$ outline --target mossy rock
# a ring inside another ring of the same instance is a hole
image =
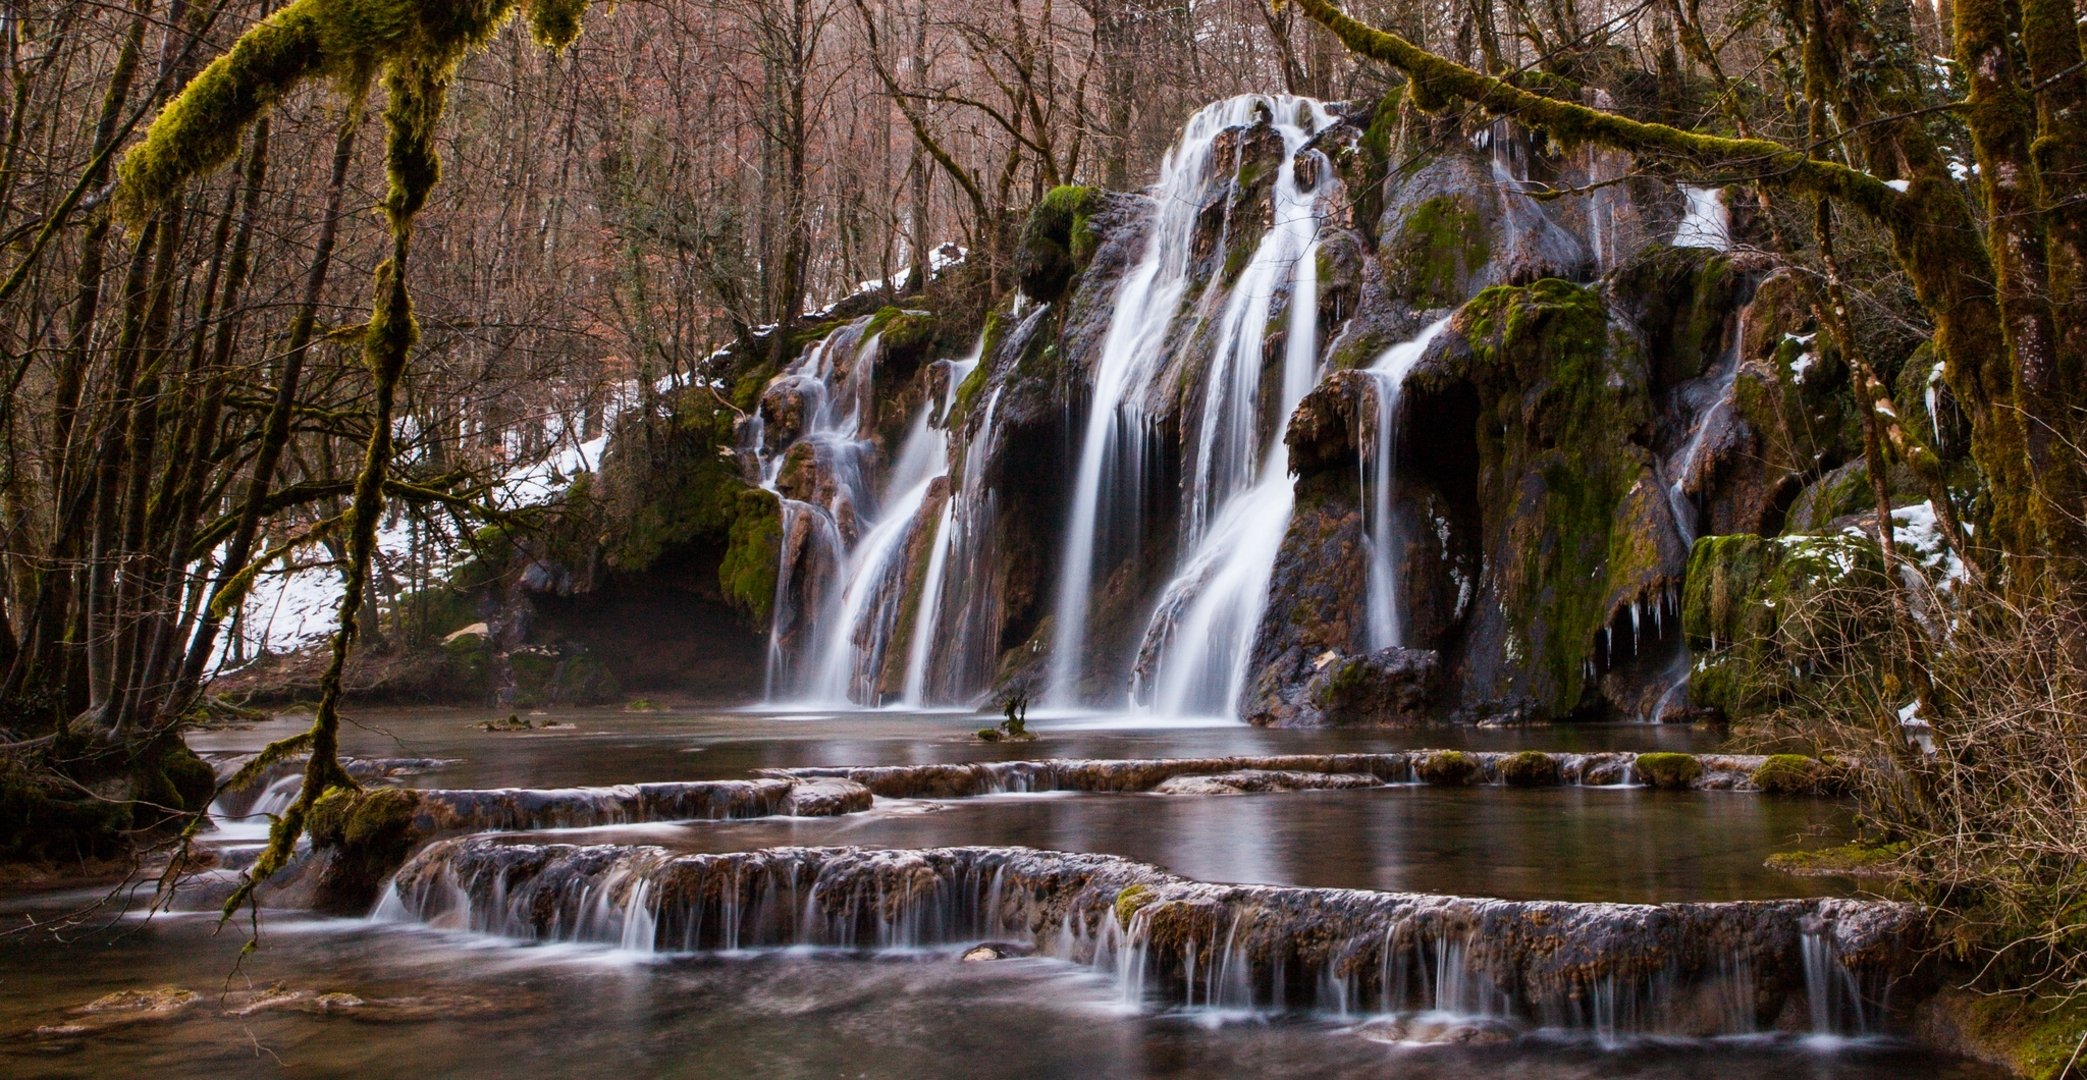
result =
[[[1699,538],[1691,551],[1683,592],[1683,629],[1697,658],[1690,686],[1691,701],[1737,720],[1761,715],[1820,685],[1819,677],[1834,668],[1875,664],[1882,639],[1882,604],[1870,603],[1889,589],[1877,543],[1864,535],[1826,533],[1768,538],[1745,534]]]
[[[1158,899],[1149,885],[1138,883],[1129,886],[1120,891],[1114,903],[1114,914],[1119,926],[1127,929],[1137,911]]]
[[[1087,264],[1099,244],[1091,218],[1100,207],[1099,192],[1092,188],[1067,184],[1048,191],[1033,209],[1025,225],[1015,259],[1016,276],[1024,293],[1041,302],[1052,302],[1063,296],[1073,277]]]
[[[1897,861],[1906,854],[1908,847],[1905,843],[1877,844],[1856,842],[1829,848],[1771,854],[1764,863],[1768,868],[1798,876],[1838,876],[1871,877],[1890,876]]]
[[[385,881],[408,858],[424,834],[420,822],[422,805],[419,793],[406,789],[382,787],[358,791],[339,787],[328,792],[315,803],[307,826],[315,852],[323,852],[325,861],[314,899],[319,910],[340,913],[366,913]]]
[[[1657,752],[1638,755],[1634,762],[1633,771],[1637,780],[1650,787],[1671,790],[1687,789],[1703,774],[1702,765],[1694,755],[1683,753]]]
[[[1558,761],[1551,755],[1534,750],[1520,752],[1500,761],[1497,766],[1498,775],[1506,786],[1525,788],[1555,786],[1561,783],[1561,770]]]
[[[1483,774],[1483,766],[1479,759],[1470,754],[1455,750],[1432,752],[1414,766],[1416,774],[1422,782],[1436,786],[1467,786],[1477,781]]]
[[[1750,776],[1750,782],[1762,791],[1775,794],[1789,794],[1798,795],[1819,793],[1827,781],[1828,771],[1822,763],[1805,755],[1779,754],[1768,757]]]
[[[2068,999],[2021,993],[1977,995],[1966,992],[1949,992],[1936,1003],[1947,1008],[1958,1034],[1981,1051],[1979,1056],[2004,1062],[2013,1075],[2029,1080],[2067,1080],[2078,1077],[2082,1043],[2087,1040],[2087,998]]]
[[[782,540],[782,519],[780,499],[773,493],[759,488],[745,488],[736,494],[735,513],[728,530],[727,547],[718,572],[724,599],[745,616],[751,625],[765,627],[771,620],[779,570]]]
[[[1526,287],[1490,287],[1463,308],[1454,325],[1469,347],[1468,376],[1481,401],[1476,427],[1478,495],[1491,581],[1503,625],[1475,641],[1466,661],[1468,699],[1512,703],[1537,715],[1559,717],[1593,704],[1599,691],[1587,674],[1604,628],[1619,605],[1667,587],[1685,558],[1675,539],[1649,450],[1632,439],[1652,424],[1643,355],[1629,336],[1616,330],[1598,293],[1570,282],[1546,278]],[[1411,392],[1440,392],[1428,381],[1443,377],[1423,370]]]
[[[1490,235],[1482,215],[1468,195],[1450,194],[1433,197],[1421,203],[1402,222],[1397,236],[1391,240],[1384,255],[1390,288],[1420,309],[1440,309],[1458,304],[1468,293],[1468,285],[1485,268],[1492,256]]]

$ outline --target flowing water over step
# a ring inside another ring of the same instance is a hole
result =
[[[481,838],[439,842],[408,863],[372,916],[533,941],[590,942],[643,952],[706,952],[801,946],[885,951],[992,942],[1115,973],[1129,1004],[1283,1012],[1455,1015],[1532,1026],[1621,1034],[1734,1035],[1805,1022],[1823,1034],[1862,1034],[1868,1017],[1884,1014],[1889,982],[1909,970],[1924,918],[1912,905],[1822,900],[1647,906],[1506,901],[1374,892],[1208,885],[1115,857],[995,848],[924,849],[786,848],[723,855],[679,854],[651,846],[521,844]]]

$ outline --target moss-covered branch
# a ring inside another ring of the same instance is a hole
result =
[[[1600,145],[1682,168],[1711,173],[1757,177],[1800,191],[1836,198],[1888,222],[1901,216],[1902,195],[1875,176],[1808,155],[1802,150],[1763,139],[1716,136],[1635,120],[1607,111],[1549,97],[1474,70],[1419,47],[1390,32],[1378,30],[1353,19],[1328,0],[1288,0],[1337,35],[1350,50],[1398,69],[1411,81],[1413,102],[1425,109],[1436,110],[1453,100],[1465,101],[1495,116],[1508,117],[1545,132],[1560,143]]]

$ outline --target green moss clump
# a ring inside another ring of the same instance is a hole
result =
[[[315,907],[330,912],[366,912],[384,882],[410,855],[432,824],[424,820],[419,793],[405,789],[385,787],[362,790],[335,787],[315,803],[308,824],[315,852],[324,852],[323,872],[315,894]]]
[[[1388,246],[1386,258],[1392,289],[1422,309],[1451,307],[1463,301],[1467,284],[1491,259],[1490,236],[1483,219],[1466,195],[1438,195],[1420,204],[1402,223],[1397,237]]]
[[[1498,773],[1502,782],[1508,786],[1525,788],[1558,785],[1561,781],[1561,771],[1557,760],[1548,754],[1532,750],[1517,753],[1499,762]]]
[[[1642,783],[1654,788],[1674,790],[1685,789],[1702,776],[1702,764],[1691,754],[1668,752],[1640,754],[1635,760],[1633,770],[1636,778]]]
[[[1751,773],[1750,782],[1762,791],[1777,794],[1814,794],[1819,792],[1826,779],[1826,769],[1819,761],[1802,755],[1790,754],[1780,754],[1771,756]]]
[[[912,355],[927,347],[933,340],[938,328],[938,320],[931,312],[905,309],[887,305],[872,315],[865,331],[865,337],[874,336],[878,339],[881,349],[888,353]]]
[[[1476,781],[1483,774],[1483,767],[1479,759],[1470,754],[1455,750],[1432,752],[1415,765],[1415,772],[1422,782],[1437,786],[1466,786]]]
[[[1114,914],[1119,926],[1127,929],[1130,925],[1133,917],[1139,909],[1158,899],[1149,885],[1138,883],[1129,886],[1120,891],[1114,903]]]
[[[1683,589],[1683,629],[1697,657],[1690,687],[1691,701],[1737,720],[1765,713],[1794,699],[1799,689],[1816,690],[1826,666],[1875,664],[1882,637],[1882,613],[1864,608],[1861,599],[1887,589],[1878,545],[1867,537],[1843,533],[1765,538],[1748,534],[1699,538],[1692,547]]]
[[[2013,993],[1974,997],[1951,995],[1954,1010],[1967,1038],[2010,1065],[2014,1075],[2031,1080],[2063,1080],[2076,1075],[2083,1040],[2087,1040],[2087,998],[2055,999]]]
[[[1099,243],[1090,218],[1102,205],[1098,190],[1087,187],[1066,184],[1048,191],[1033,209],[1025,225],[1016,256],[1016,274],[1023,291],[1036,300],[1048,302],[1061,298],[1075,275],[1086,266]]]

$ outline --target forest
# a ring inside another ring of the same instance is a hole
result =
[[[27,1076],[242,1070],[479,1072],[485,1031],[536,1047],[545,1076],[612,1061],[638,1073],[1569,1074],[1639,1062],[1654,1075],[2074,1076],[2087,1028],[2087,30],[2058,0],[427,0],[7,0],[0,72],[0,988],[0,1063]],[[603,975],[551,945],[646,961]],[[1059,1030],[1095,1007],[1114,1010],[1091,1043]],[[337,1016],[382,1024],[359,1045]]]

